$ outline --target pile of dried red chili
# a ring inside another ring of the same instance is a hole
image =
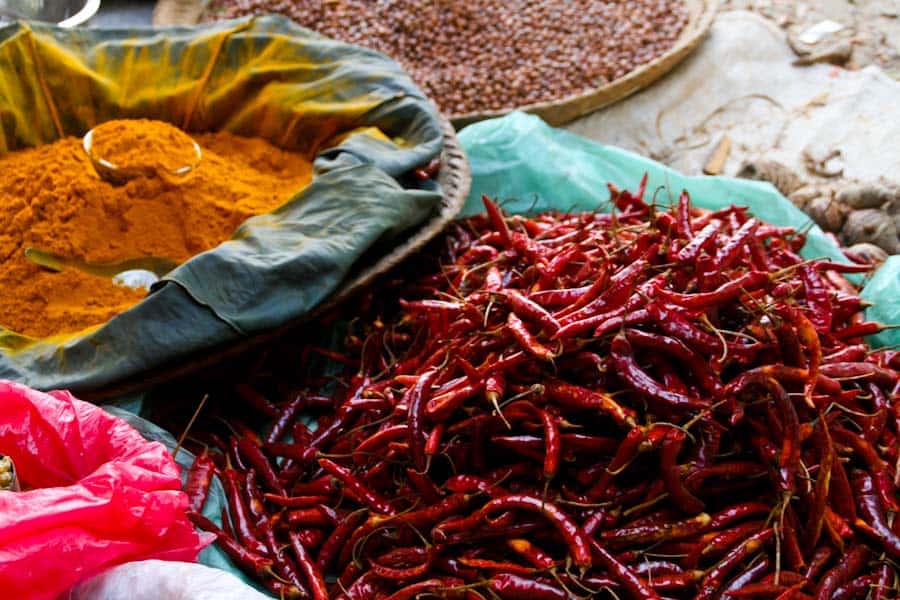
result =
[[[249,385],[237,388],[240,396],[272,421],[262,440],[234,420],[230,425],[242,434],[224,442],[214,431],[196,435],[216,449],[196,461],[188,486],[194,510],[200,510],[211,471],[219,471],[230,504],[223,531],[196,514],[196,524],[219,535],[219,545],[249,574],[283,597],[403,599],[421,597],[529,599],[590,598],[897,598],[900,524],[897,514],[900,352],[870,350],[861,339],[882,326],[861,321],[862,302],[842,274],[864,268],[799,258],[803,234],[759,222],[740,207],[710,212],[691,207],[686,193],[670,211],[643,202],[643,185],[635,194],[611,188],[614,212],[506,217],[486,199],[487,214],[457,222],[431,253],[345,310],[355,310],[341,355],[309,344],[286,360],[297,371],[317,353],[344,366],[340,374],[294,381],[282,372],[280,389],[308,386],[274,405]],[[318,415],[318,428],[311,432],[300,415]]]

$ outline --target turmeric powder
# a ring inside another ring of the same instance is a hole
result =
[[[53,143],[0,156],[0,326],[28,336],[41,337],[74,332],[103,323],[140,301],[146,294],[142,291],[116,286],[111,281],[70,269],[57,273],[39,268],[24,257],[24,249],[32,247],[87,261],[109,262],[149,255],[183,261],[228,239],[239,225],[250,216],[274,210],[307,185],[311,177],[311,163],[305,156],[281,150],[260,139],[245,138],[222,132],[194,135],[202,150],[203,159],[186,180],[175,184],[152,177],[138,178],[117,186],[102,180],[93,169],[79,138],[65,138]],[[148,161],[164,161],[145,145]]]
[[[92,158],[105,160],[120,169],[145,168],[152,171],[159,169],[172,172],[186,166],[192,166],[197,160],[193,141],[190,136],[173,126],[163,122],[145,119],[115,120],[101,124],[93,129],[91,151]]]

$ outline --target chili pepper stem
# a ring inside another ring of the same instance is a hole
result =
[[[204,394],[181,435],[180,435],[176,445],[172,452],[173,459],[176,458],[179,451],[189,432],[193,426],[208,398],[208,394]]]

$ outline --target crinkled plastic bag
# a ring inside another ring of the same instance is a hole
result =
[[[753,215],[772,224],[791,227],[807,232],[807,242],[801,253],[807,258],[825,257],[842,262],[848,262],[834,241],[769,183],[723,177],[686,176],[655,161],[612,146],[604,145],[547,125],[537,117],[515,112],[501,118],[484,121],[465,128],[458,137],[470,160],[472,175],[471,193],[463,210],[463,216],[483,211],[482,194],[498,199],[505,210],[514,213],[555,210],[574,211],[601,210],[608,205],[607,182],[615,183],[618,187],[634,189],[645,172],[649,175],[648,191],[661,205],[676,201],[680,191],[687,188],[695,205],[713,210],[733,205],[747,206]],[[867,317],[888,324],[900,324],[900,258],[892,257],[866,283],[861,296],[874,304],[867,312]],[[892,329],[868,339],[874,346],[900,345],[900,329]]]
[[[145,439],[161,443],[172,453],[178,444],[174,437],[164,429],[130,411],[115,405],[104,405],[103,410],[120,418],[136,429]],[[244,584],[262,589],[232,562],[217,544],[210,544],[199,553],[197,560],[199,564],[227,571]],[[224,489],[218,477],[213,475],[207,497],[202,510],[203,515],[221,527],[222,523],[221,517],[226,501]],[[183,447],[178,450],[175,460],[181,468],[183,484],[186,484],[188,471],[194,459],[194,455]],[[134,569],[133,574],[143,576],[147,569]],[[130,407],[133,411],[140,411],[140,401]],[[118,575],[108,581],[120,581]]]
[[[152,559],[195,561],[201,548],[212,541],[211,536],[198,534],[185,516],[187,497],[181,490],[180,471],[163,444],[146,441],[138,432],[122,420],[65,392],[41,393],[18,383],[0,381],[0,452],[12,458],[24,492],[0,492],[0,588],[3,598],[22,600],[52,600],[83,579],[112,566],[133,560]]]

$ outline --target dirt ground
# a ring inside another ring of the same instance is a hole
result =
[[[808,2],[793,0],[721,0],[721,10],[745,9],[753,11],[771,19],[788,32],[793,46],[797,49],[828,53],[829,49],[835,49],[840,56],[842,47],[846,49],[850,44],[849,60],[843,63],[843,57],[832,60],[852,69],[877,65],[893,78],[900,80],[900,0],[816,0]],[[832,21],[843,26],[841,30],[827,35],[815,44],[808,45],[800,41],[801,35],[815,25],[826,20]]]

